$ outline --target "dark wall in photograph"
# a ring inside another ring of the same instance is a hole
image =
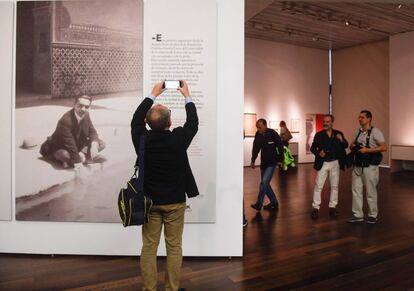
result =
[[[17,92],[46,94],[56,98],[68,98],[84,94],[101,94],[125,91],[134,91],[142,89],[142,29],[140,12],[143,4],[139,1],[122,0],[122,1],[101,0],[97,1],[64,1],[18,2],[18,30],[17,49],[18,53],[17,74]],[[28,95],[22,94],[17,94],[17,99]]]
[[[16,87],[22,91],[33,91],[33,60],[34,50],[33,46],[34,42],[33,37],[34,32],[33,21],[33,9],[36,2],[17,2],[17,31],[20,32],[16,34]]]

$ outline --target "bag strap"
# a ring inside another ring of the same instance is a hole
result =
[[[140,138],[138,156],[135,166],[135,170],[134,175],[135,177],[138,169],[138,192],[143,191],[144,181],[144,160],[146,135],[144,133]]]
[[[372,130],[375,127],[372,127],[368,130],[367,135],[366,142],[365,146],[368,147],[369,147],[369,143]],[[362,132],[362,130],[360,129],[357,136],[356,137],[354,143],[356,144],[360,135]]]
[[[369,147],[369,143],[371,134],[373,127],[371,127],[368,131],[368,132],[366,140],[366,147]]]
[[[356,145],[359,137],[362,131],[361,129],[360,129],[357,136],[356,137],[354,141],[355,146]]]
[[[287,128],[286,127],[287,141],[288,141],[293,138],[293,137],[289,129]]]

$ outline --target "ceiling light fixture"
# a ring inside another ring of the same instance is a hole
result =
[[[256,21],[253,25],[254,28],[260,30],[264,30],[264,25],[261,23],[257,23]]]
[[[348,15],[335,10],[329,9],[322,9],[318,7],[311,5],[303,3],[298,3],[282,1],[280,5],[281,11],[297,16],[302,15],[305,17],[313,19],[322,22],[340,23],[344,24],[349,27],[358,28],[364,30],[371,30],[371,25],[362,18],[358,19],[352,18]],[[399,8],[403,7],[403,4],[399,4],[398,7]]]
[[[273,28],[272,24],[266,23],[255,22],[251,22],[252,27],[255,29],[262,31],[269,31],[273,29]]]
[[[400,9],[404,6],[401,4],[400,4],[396,7],[399,9]]]

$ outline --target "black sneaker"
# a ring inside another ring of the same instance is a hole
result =
[[[248,221],[244,216],[243,221],[243,227],[246,227],[248,225]]]
[[[330,207],[329,210],[329,216],[332,218],[338,218],[338,213],[336,208],[334,207]]]
[[[278,208],[278,204],[268,203],[270,204],[265,205],[263,208],[263,209],[268,210],[277,210]]]
[[[311,217],[314,221],[315,220],[319,218],[319,210],[315,208],[314,208],[311,213]]]
[[[356,223],[363,222],[364,220],[364,218],[360,218],[353,216],[346,221],[349,223]]]
[[[368,224],[376,224],[378,221],[379,220],[375,217],[368,217],[367,221],[365,222]]]
[[[257,211],[261,211],[261,209],[262,207],[256,203],[255,204],[251,204],[251,207]]]

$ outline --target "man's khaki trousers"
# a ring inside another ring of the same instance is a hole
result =
[[[179,290],[180,273],[182,262],[182,238],[184,223],[184,215],[186,207],[186,202],[174,204],[164,205],[155,205],[151,210],[149,217],[149,222],[142,226],[143,247],[142,247],[140,263],[143,280],[143,290],[153,291],[157,290],[157,281],[158,277],[157,266],[157,249],[159,244],[162,227],[164,224],[164,232],[167,255],[167,269],[165,275],[165,290]]]
[[[352,174],[352,191],[353,195],[352,204],[352,211],[354,216],[358,218],[364,218],[363,207],[363,187],[365,186],[366,191],[367,195],[368,209],[368,216],[370,217],[377,218],[378,213],[377,196],[377,187],[379,180],[379,167],[375,165],[371,165],[368,167],[362,168],[358,167],[354,168]]]

